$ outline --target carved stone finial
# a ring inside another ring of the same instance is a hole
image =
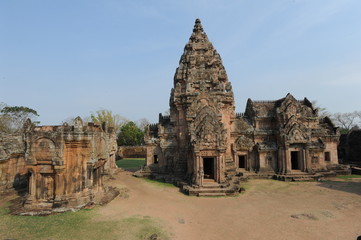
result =
[[[74,129],[78,130],[76,131],[81,131],[83,127],[83,122],[82,120],[79,116],[75,118],[74,121]]]
[[[195,22],[194,28],[193,31],[195,33],[202,33],[204,32],[200,19],[197,18]]]

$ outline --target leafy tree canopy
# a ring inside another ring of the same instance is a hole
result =
[[[121,126],[120,131],[118,135],[118,145],[122,146],[136,146],[143,145],[144,143],[144,131],[141,130],[134,122],[130,121]]]
[[[33,122],[35,118],[39,116],[36,110],[27,107],[21,106],[7,106],[7,105],[3,103],[1,104],[0,105],[0,131],[12,133],[10,132],[17,132],[21,131],[26,119],[30,118]]]
[[[91,119],[95,124],[99,124],[99,125],[105,122],[107,123],[109,127],[113,127],[115,132],[118,133],[119,133],[121,127],[127,120],[127,119],[117,114],[113,114],[112,111],[105,109],[101,109],[90,115]]]

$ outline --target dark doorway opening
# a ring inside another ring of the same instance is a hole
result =
[[[214,179],[214,158],[203,158],[203,162],[204,176],[205,179]]]
[[[324,154],[324,158],[326,162],[330,162],[331,161],[330,152],[325,152]]]
[[[154,164],[158,164],[159,160],[158,159],[158,155],[154,155],[153,158],[154,156]]]
[[[240,155],[239,158],[239,166],[237,167],[241,168],[245,168],[246,164],[246,156],[244,155]]]
[[[291,154],[291,166],[293,170],[297,170],[301,169],[299,167],[299,151],[292,151]]]

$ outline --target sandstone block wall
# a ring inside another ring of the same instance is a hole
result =
[[[122,158],[145,158],[146,156],[146,150],[145,146],[120,146],[118,152],[119,157]]]
[[[0,192],[8,190],[13,188],[17,189],[26,187],[27,181],[27,172],[25,164],[24,147],[24,143],[22,139],[22,135],[16,135],[10,134],[0,133]]]
[[[39,210],[46,210],[59,207],[68,208],[83,206],[92,202],[100,195],[104,194],[103,181],[103,176],[106,172],[116,167],[115,162],[115,155],[117,150],[117,146],[114,131],[105,124],[101,126],[90,123],[85,127],[82,121],[79,117],[75,119],[74,127],[65,123],[61,126],[33,126],[30,121],[24,127],[26,148],[25,157],[29,178],[29,183],[27,200],[25,206],[28,209]]]

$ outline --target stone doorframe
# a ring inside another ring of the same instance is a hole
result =
[[[204,174],[204,168],[203,164],[204,158],[214,158],[214,178],[215,182],[220,183],[224,180],[225,176],[224,175],[225,164],[224,159],[224,152],[221,152],[217,150],[205,150],[201,151],[195,152],[195,159],[194,164],[195,162],[194,168],[196,175],[195,185],[203,186]]]
[[[244,170],[246,171],[250,171],[251,165],[249,157],[248,151],[236,151],[234,154],[235,166],[237,169],[241,169],[239,167],[239,158],[240,156],[244,156],[245,157],[245,161],[244,163],[245,165]]]
[[[303,143],[298,145],[291,145],[285,149],[286,162],[286,166],[287,172],[292,173],[292,171],[296,171],[298,170],[304,172],[308,171],[307,170],[307,153],[306,148]],[[292,152],[299,152],[297,153],[298,163],[298,169],[292,169]]]

